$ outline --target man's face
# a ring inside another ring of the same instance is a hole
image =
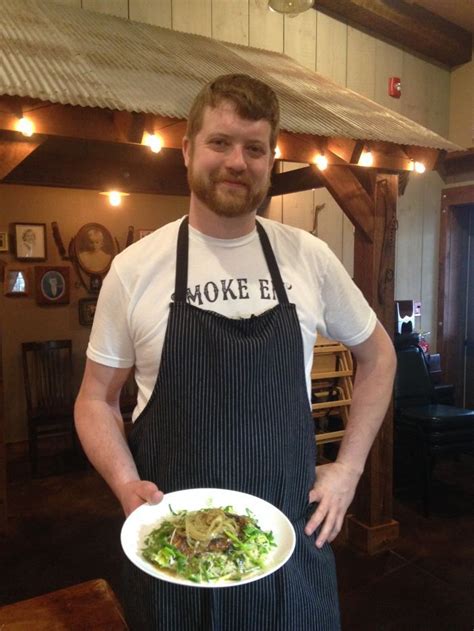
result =
[[[219,216],[236,217],[248,214],[256,210],[268,191],[273,160],[273,153],[270,149],[270,123],[265,120],[254,121],[240,118],[231,102],[224,101],[215,108],[205,107],[202,128],[191,142],[185,138],[183,148],[185,163],[188,169],[188,180],[191,191],[204,205]]]

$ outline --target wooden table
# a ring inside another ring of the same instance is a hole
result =
[[[75,631],[126,631],[128,627],[125,622],[121,607],[114,593],[106,581],[101,578],[76,585],[27,600],[0,607],[0,631]]]

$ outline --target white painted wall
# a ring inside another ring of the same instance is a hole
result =
[[[187,32],[200,34],[227,41],[285,53],[303,65],[388,107],[403,114],[445,136],[449,133],[450,72],[316,11],[311,10],[295,18],[289,18],[267,10],[267,0],[59,0],[64,3]],[[422,314],[420,329],[432,332],[433,343],[436,317],[435,298],[436,291],[440,193],[443,183],[435,173],[413,177],[399,203],[399,222],[396,257],[396,298],[422,301]],[[268,214],[273,218],[306,229],[312,229],[314,205],[326,204],[319,216],[319,235],[326,240],[351,274],[353,270],[353,226],[325,189],[289,195],[272,201]],[[388,78],[392,76],[402,77],[402,98],[398,100],[387,96]],[[284,170],[295,168],[295,164],[284,164]]]

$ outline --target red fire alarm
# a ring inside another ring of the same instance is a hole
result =
[[[399,77],[390,77],[389,80],[388,92],[390,97],[396,98],[400,98],[401,94],[401,81]]]

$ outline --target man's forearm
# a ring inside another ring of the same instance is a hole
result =
[[[125,437],[123,422],[118,411],[105,402],[98,400],[87,400],[79,396],[76,402],[75,411],[75,421],[77,432],[84,450],[92,464],[108,484],[117,497],[121,501],[121,490],[126,483],[140,479]]]
[[[354,385],[352,402],[348,421],[338,454],[337,461],[361,475],[363,471],[368,454],[383,421],[392,396],[393,383],[396,361],[392,343],[383,331],[378,330],[376,334],[379,339],[379,346],[376,352],[370,352],[364,351],[359,357]]]

